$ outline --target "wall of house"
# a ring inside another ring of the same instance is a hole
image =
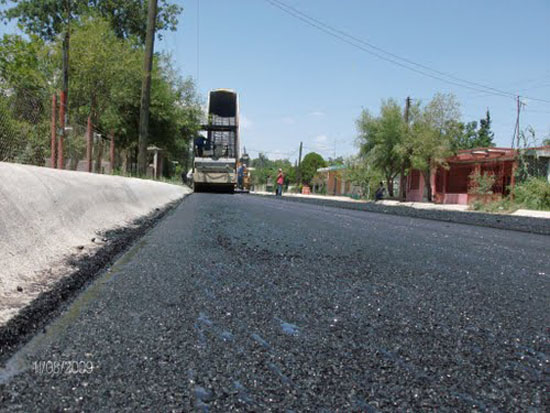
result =
[[[329,171],[327,174],[327,195],[341,195],[342,193],[342,182],[341,177],[339,171]]]
[[[406,200],[410,202],[420,202],[425,201],[425,181],[422,173],[418,170],[411,170],[407,180]]]

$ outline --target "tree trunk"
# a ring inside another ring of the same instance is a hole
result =
[[[432,192],[430,176],[430,170],[426,171],[423,171],[422,174],[423,174],[424,182],[426,190],[427,198],[428,202],[432,202]]]
[[[157,4],[158,0],[148,0],[148,11],[144,63],[141,97],[139,130],[138,143],[138,174],[143,177],[146,175],[148,163],[147,160],[147,148],[149,136],[149,120],[152,76],[154,49],[155,35],[157,12]]]
[[[122,151],[121,149],[120,155],[122,159],[122,165],[121,172],[124,176],[128,175],[128,153],[127,149],[123,149]]]
[[[392,180],[391,176],[387,175],[386,178],[386,180],[387,192],[390,197],[393,197],[393,189]]]
[[[401,167],[400,175],[399,188],[399,198],[400,202],[404,202],[406,198],[405,183],[405,168],[404,163]]]
[[[98,148],[95,166],[95,172],[101,174],[102,172],[102,166],[103,148],[104,144],[103,142],[103,138],[100,138],[98,144],[97,148]]]

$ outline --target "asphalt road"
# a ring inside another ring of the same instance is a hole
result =
[[[97,279],[64,313],[10,360],[0,374],[0,406],[2,411],[251,411],[519,411],[550,411],[550,240],[547,236],[301,204],[241,195],[193,194],[140,241],[115,266]]]

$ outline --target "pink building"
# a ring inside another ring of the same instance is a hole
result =
[[[508,194],[510,186],[514,186],[514,173],[516,166],[516,160],[517,150],[509,148],[479,148],[468,150],[461,150],[454,156],[447,159],[448,168],[439,167],[431,173],[430,181],[433,202],[447,204],[469,204],[475,195],[469,194],[471,183],[470,175],[476,171],[493,174],[496,178],[492,191],[495,198],[500,198]],[[426,189],[423,174],[417,170],[411,170],[407,179],[407,190],[406,197],[407,201],[417,202],[426,201]]]

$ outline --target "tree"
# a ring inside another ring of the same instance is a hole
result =
[[[127,43],[117,38],[106,20],[99,18],[87,18],[74,29],[72,37],[72,51],[73,63],[71,69],[70,87],[73,95],[73,105],[78,113],[81,122],[85,123],[86,117],[91,116],[95,125],[99,125],[103,121],[102,116],[112,101],[116,92],[115,89],[124,86],[125,82],[133,78],[139,77],[139,68],[131,65],[136,62],[136,51]],[[103,125],[109,127],[114,127],[117,125]]]
[[[55,74],[53,60],[50,55],[51,49],[38,36],[29,36],[28,40],[18,35],[4,35],[0,42],[0,94],[4,103],[4,109],[0,119],[0,123],[6,132],[0,141],[7,139],[9,134],[10,159],[18,162],[43,165],[45,156],[49,151],[49,146],[44,138],[48,136],[51,101],[53,90],[50,80]],[[0,146],[8,144],[8,141],[0,142]]]
[[[441,166],[446,166],[446,158],[452,154],[452,142],[458,139],[458,135],[461,133],[459,104],[454,95],[450,94],[436,94],[426,107],[421,110],[412,112],[412,124],[407,133],[408,146],[412,149],[411,162],[412,167],[421,171],[425,182],[426,194],[428,201],[432,201],[432,194],[430,182],[431,171]]]
[[[35,34],[48,41],[52,41],[61,33],[65,31],[68,22],[74,20],[79,21],[84,15],[95,14],[108,20],[116,35],[120,38],[138,37],[143,45],[145,38],[147,1],[139,0],[0,0],[0,4],[7,4],[12,6],[2,12],[0,16],[5,20],[16,20],[27,33]],[[166,30],[176,31],[179,13],[184,9],[171,0],[160,0],[158,9],[157,26],[159,32]]]
[[[470,121],[472,122],[464,123],[460,122],[459,127],[460,131],[455,138],[451,143],[452,148],[454,152],[463,149],[472,149],[480,146],[478,143],[478,131],[477,129],[478,125],[476,121]]]
[[[70,37],[72,22],[78,23],[83,17],[93,14],[107,18],[116,34],[121,38],[138,37],[144,45],[145,39],[147,14],[144,12],[147,8],[147,2],[142,0],[0,0],[0,4],[12,6],[0,12],[0,17],[5,21],[15,19],[27,34],[35,34],[47,41],[53,41],[63,32],[63,104],[68,111],[69,73],[69,59]],[[157,27],[159,32],[166,29],[175,30],[182,8],[168,0],[161,0],[157,20]]]
[[[271,177],[273,183],[279,168],[283,170],[285,177],[285,183],[295,182],[296,171],[289,160],[287,159],[270,160],[264,153],[259,153],[257,158],[251,160],[250,165],[255,169],[252,175],[252,179],[255,185],[261,185],[266,184],[268,177]]]
[[[310,185],[311,182],[316,174],[318,169],[326,166],[326,162],[320,154],[313,152],[309,152],[303,159],[301,164],[301,168],[302,180],[306,185]]]
[[[330,157],[328,158],[327,163],[327,164],[332,165],[343,165],[347,162],[346,161],[343,156],[339,156],[334,158]]]
[[[363,195],[372,198],[379,184],[384,178],[379,169],[373,167],[373,163],[368,161],[368,154],[366,159],[360,155],[359,155],[348,158],[345,162],[346,167],[342,172],[345,179],[350,181],[355,185],[360,186]]]
[[[382,102],[380,116],[376,117],[372,116],[367,110],[363,111],[357,123],[359,133],[360,153],[364,156],[368,155],[368,159],[373,165],[381,171],[386,181],[389,195],[393,197],[394,193],[393,189],[395,177],[398,175],[401,169],[402,157],[398,149],[399,145],[403,142],[406,126],[399,104],[393,98]]]
[[[459,128],[460,130],[452,141],[452,148],[455,152],[461,149],[470,149],[494,146],[493,137],[494,139],[494,134],[491,130],[491,119],[489,110],[487,110],[485,118],[480,120],[478,130],[478,123],[475,121],[465,123],[459,122]]]
[[[478,136],[477,147],[494,147],[494,134],[491,129],[491,119],[489,109],[487,109],[485,119],[480,119],[480,126],[478,132]]]

